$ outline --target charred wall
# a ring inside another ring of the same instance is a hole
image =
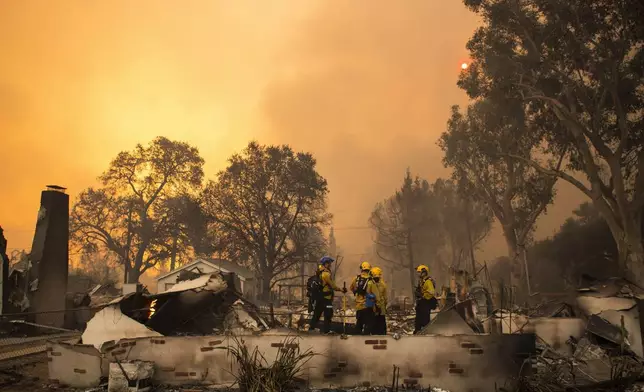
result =
[[[65,313],[60,311],[65,309],[68,273],[69,208],[69,196],[60,190],[49,189],[42,192],[35,233],[30,256],[32,265],[29,273],[31,285],[29,292],[30,312],[38,313],[32,318],[36,323],[60,327],[64,326]]]

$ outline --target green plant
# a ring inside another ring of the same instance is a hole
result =
[[[298,383],[298,378],[304,366],[315,354],[309,349],[301,353],[295,337],[287,337],[282,343],[282,347],[278,350],[275,360],[270,365],[262,353],[261,354],[256,346],[252,351],[245,345],[243,339],[232,338],[234,345],[228,349],[240,367],[238,373],[234,375],[237,385],[241,392],[286,392],[295,390]]]

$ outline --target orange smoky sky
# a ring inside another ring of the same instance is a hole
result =
[[[0,3],[0,144],[2,151],[0,220],[11,249],[30,248],[41,189],[47,184],[65,185],[73,198],[83,188],[96,184],[96,178],[118,152],[161,135],[197,145],[206,161],[206,173],[209,178],[225,165],[228,155],[244,147],[250,138],[266,143],[288,143],[296,149],[312,151],[318,160],[319,170],[329,181],[330,199],[339,246],[348,254],[364,253],[371,243],[371,230],[365,229],[372,206],[394,192],[407,168],[431,181],[450,174],[441,164],[442,153],[436,145],[453,104],[466,104],[466,97],[455,85],[464,59],[468,58],[465,44],[477,25],[477,18],[458,1],[409,0],[397,2],[378,0],[331,1],[283,0],[192,1],[126,0],[100,1],[70,0],[55,2],[25,0]],[[565,187],[549,215],[539,222],[539,236],[550,235],[581,200],[578,194]],[[505,254],[504,240],[496,232],[483,248],[485,258]]]

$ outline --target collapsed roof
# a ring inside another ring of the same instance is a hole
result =
[[[199,276],[194,279],[181,281],[168,290],[154,295],[148,295],[141,293],[131,293],[111,301],[89,321],[82,337],[83,344],[90,344],[98,348],[106,342],[127,338],[162,336],[191,335],[206,335],[233,329],[238,333],[242,330],[260,331],[268,328],[268,324],[259,314],[258,310],[235,289],[235,277],[233,273],[214,273]]]

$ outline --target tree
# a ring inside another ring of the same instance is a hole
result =
[[[517,156],[545,174],[568,181],[588,196],[607,223],[619,249],[619,265],[624,272],[639,280],[644,279],[644,245],[642,241],[642,220],[644,205],[644,149],[641,142],[644,138],[643,94],[644,82],[644,30],[641,20],[643,6],[640,0],[465,0],[465,4],[482,17],[484,22],[467,44],[474,64],[462,76],[460,84],[472,98],[478,99],[510,93],[522,95],[538,121],[553,123],[553,118],[562,129],[551,129],[543,137],[552,153],[565,153],[566,166],[562,169],[546,165],[525,156]],[[578,174],[582,174],[587,181],[580,181]]]
[[[439,212],[430,186],[428,182],[417,177],[413,178],[408,168],[401,187],[393,196],[376,205],[369,220],[370,225],[375,231],[376,252],[382,260],[401,266],[409,271],[410,287],[413,293],[416,273],[415,268],[420,260],[425,260],[435,256],[443,241],[442,232],[435,229],[440,226]]]
[[[533,277],[539,291],[559,291],[578,288],[582,274],[586,273],[597,278],[603,279],[611,277],[618,273],[618,265],[614,262],[618,257],[618,249],[608,226],[591,204],[583,203],[574,213],[574,217],[568,219],[553,237],[535,243],[529,252],[529,259],[535,273]],[[552,276],[558,276],[562,279],[552,279]]]
[[[203,175],[203,161],[196,148],[182,142],[173,141],[159,136],[147,146],[137,145],[133,151],[120,152],[100,178],[103,188],[89,188],[80,193],[70,215],[70,230],[73,243],[93,252],[102,251],[113,252],[124,266],[127,283],[136,283],[143,272],[170,257],[173,244],[172,215],[167,211],[175,197],[196,192],[201,186]]]
[[[204,193],[204,202],[218,234],[222,239],[222,247],[226,253],[244,259],[258,274],[262,282],[261,289],[264,298],[268,300],[272,288],[279,281],[282,274],[293,269],[299,263],[298,254],[310,252],[317,240],[311,242],[312,234],[329,223],[331,216],[326,210],[327,181],[316,171],[316,161],[310,153],[296,153],[288,146],[263,146],[251,141],[242,153],[233,155],[229,160],[229,167],[218,173],[216,181],[209,182]]]
[[[123,266],[116,254],[112,252],[82,252],[79,259],[79,264],[73,274],[78,275],[87,276],[95,284],[116,284],[119,280],[119,267]]]
[[[529,293],[530,287],[527,265],[526,247],[531,238],[537,218],[544,212],[553,199],[555,180],[541,172],[517,157],[532,157],[537,151],[541,138],[541,128],[527,119],[522,105],[513,100],[498,102],[490,100],[482,100],[471,104],[466,113],[462,114],[457,106],[453,107],[447,130],[441,137],[439,144],[445,153],[444,164],[454,169],[454,179],[470,194],[478,200],[487,204],[501,225],[508,249],[508,255],[513,263],[511,286],[521,287],[520,282],[525,281]]]
[[[182,264],[194,254],[207,256],[212,254],[218,249],[214,235],[208,228],[208,219],[201,199],[193,195],[185,193],[162,200],[157,207],[155,213],[164,219],[165,224],[163,237],[171,239],[166,249],[169,256],[169,271],[174,270],[177,266]]]
[[[485,202],[466,196],[459,190],[458,185],[451,180],[437,179],[432,186],[433,192],[439,204],[442,226],[451,257],[451,265],[457,268],[464,256],[469,257],[473,274],[477,273],[474,256],[474,252],[477,246],[486,238],[490,231],[493,217],[492,212]]]

